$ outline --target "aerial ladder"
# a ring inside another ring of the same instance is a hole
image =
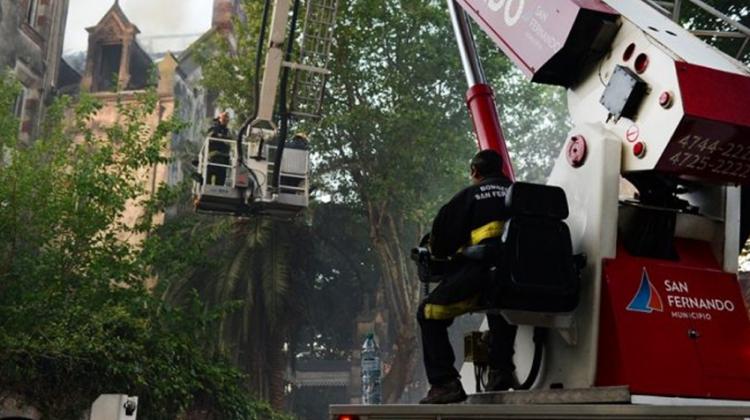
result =
[[[306,0],[303,7],[302,0],[275,0],[271,9],[271,0],[266,0],[256,60],[256,105],[253,115],[241,128],[238,138],[206,137],[199,155],[198,172],[192,189],[197,212],[237,216],[263,215],[286,219],[295,217],[308,207],[310,191],[309,180],[310,162],[307,138],[298,136],[290,141],[290,120],[320,118],[326,82],[330,72],[327,67],[329,61],[337,10],[337,0]],[[298,50],[296,31],[304,12],[302,32]],[[269,13],[271,18],[267,44],[265,43],[266,29]],[[261,58],[265,50],[265,62],[261,71]],[[295,51],[297,60],[292,62]]]
[[[522,305],[507,301],[487,309],[501,312],[509,322],[520,326],[515,362],[521,374],[530,374],[528,391],[474,394],[466,404],[445,406],[391,405],[376,406],[334,405],[330,410],[332,420],[420,419],[591,418],[750,418],[750,321],[737,276],[739,250],[747,238],[740,186],[750,184],[750,68],[696,38],[719,34],[691,33],[679,25],[680,6],[690,2],[724,20],[733,29],[725,35],[743,40],[737,58],[746,50],[749,30],[699,0],[447,0],[469,86],[467,102],[481,150],[491,148],[508,157],[494,102],[475,51],[469,20],[473,20],[532,82],[562,86],[568,89],[568,106],[573,124],[545,187],[538,186],[540,204],[554,203],[546,216],[566,225],[555,238],[533,229],[512,233],[513,216],[503,235],[509,267],[508,281],[518,288],[543,290],[571,280],[569,273],[576,273],[578,289],[574,307],[545,306],[529,298]],[[461,370],[465,390],[477,390],[477,354],[473,354]],[[531,199],[519,205],[523,218],[545,214]],[[509,159],[504,173],[514,176]],[[545,336],[532,333],[540,329],[548,331]],[[586,261],[580,268],[566,267]]]

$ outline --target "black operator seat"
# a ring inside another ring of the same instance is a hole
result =
[[[506,205],[511,217],[506,221],[500,241],[500,252],[487,252],[479,245],[465,249],[464,255],[471,259],[491,258],[496,261],[493,265],[493,289],[484,305],[491,309],[502,309],[556,313],[573,311],[578,303],[580,272],[585,260],[582,256],[573,256],[571,236],[568,226],[564,222],[569,213],[565,191],[558,187],[520,182],[516,182],[510,188],[506,197]]]
[[[483,263],[490,271],[489,286],[483,296],[479,306],[484,310],[508,310],[545,313],[561,313],[572,312],[578,305],[580,285],[580,274],[586,262],[584,254],[574,255],[570,231],[564,220],[569,216],[569,210],[565,192],[560,187],[520,182],[516,182],[509,188],[505,204],[510,216],[504,225],[501,237],[463,248],[460,253],[463,258]],[[425,236],[419,247],[412,249],[412,258],[417,264],[420,281],[424,283],[439,283],[454,264],[450,261],[445,262],[432,259],[427,244],[429,236]]]

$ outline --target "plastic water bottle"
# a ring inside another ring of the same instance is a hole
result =
[[[370,405],[377,404],[381,404],[381,367],[379,354],[379,350],[374,338],[374,334],[370,333],[367,336],[362,346],[361,357],[361,362],[362,404]]]

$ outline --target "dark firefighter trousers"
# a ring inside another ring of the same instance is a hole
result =
[[[456,316],[481,309],[483,305],[481,298],[491,293],[490,276],[488,270],[482,263],[467,262],[454,272],[447,275],[419,306],[417,317],[421,332],[424,363],[428,380],[431,385],[441,385],[461,377],[454,366],[455,356],[448,335],[448,329]],[[490,368],[512,373],[515,369],[513,361],[516,326],[508,324],[502,316],[497,314],[487,314],[490,333],[489,352]]]

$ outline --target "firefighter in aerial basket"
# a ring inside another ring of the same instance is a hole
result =
[[[220,113],[212,122],[212,126],[209,128],[208,135],[216,140],[210,140],[208,147],[208,161],[209,163],[207,172],[209,184],[214,185],[224,185],[227,183],[229,171],[228,165],[231,165],[231,148],[230,144],[218,139],[231,139],[231,133],[228,127],[230,119],[228,112],[225,111]]]
[[[442,207],[434,220],[429,240],[432,261],[442,261],[443,267],[440,283],[425,299],[419,307],[417,317],[421,332],[424,362],[428,380],[431,386],[428,394],[420,404],[443,404],[460,402],[467,398],[459,379],[459,374],[454,366],[455,356],[449,340],[448,329],[455,317],[482,308],[482,298],[491,294],[491,275],[488,264],[482,261],[470,260],[461,255],[461,251],[465,246],[499,242],[504,223],[509,217],[505,204],[505,197],[512,182],[502,174],[502,157],[494,150],[485,150],[475,154],[470,166],[472,185],[456,194],[449,202]],[[516,327],[507,323],[501,315],[487,314],[490,331],[490,369],[487,391],[501,391],[514,387],[515,381],[513,358]]]

